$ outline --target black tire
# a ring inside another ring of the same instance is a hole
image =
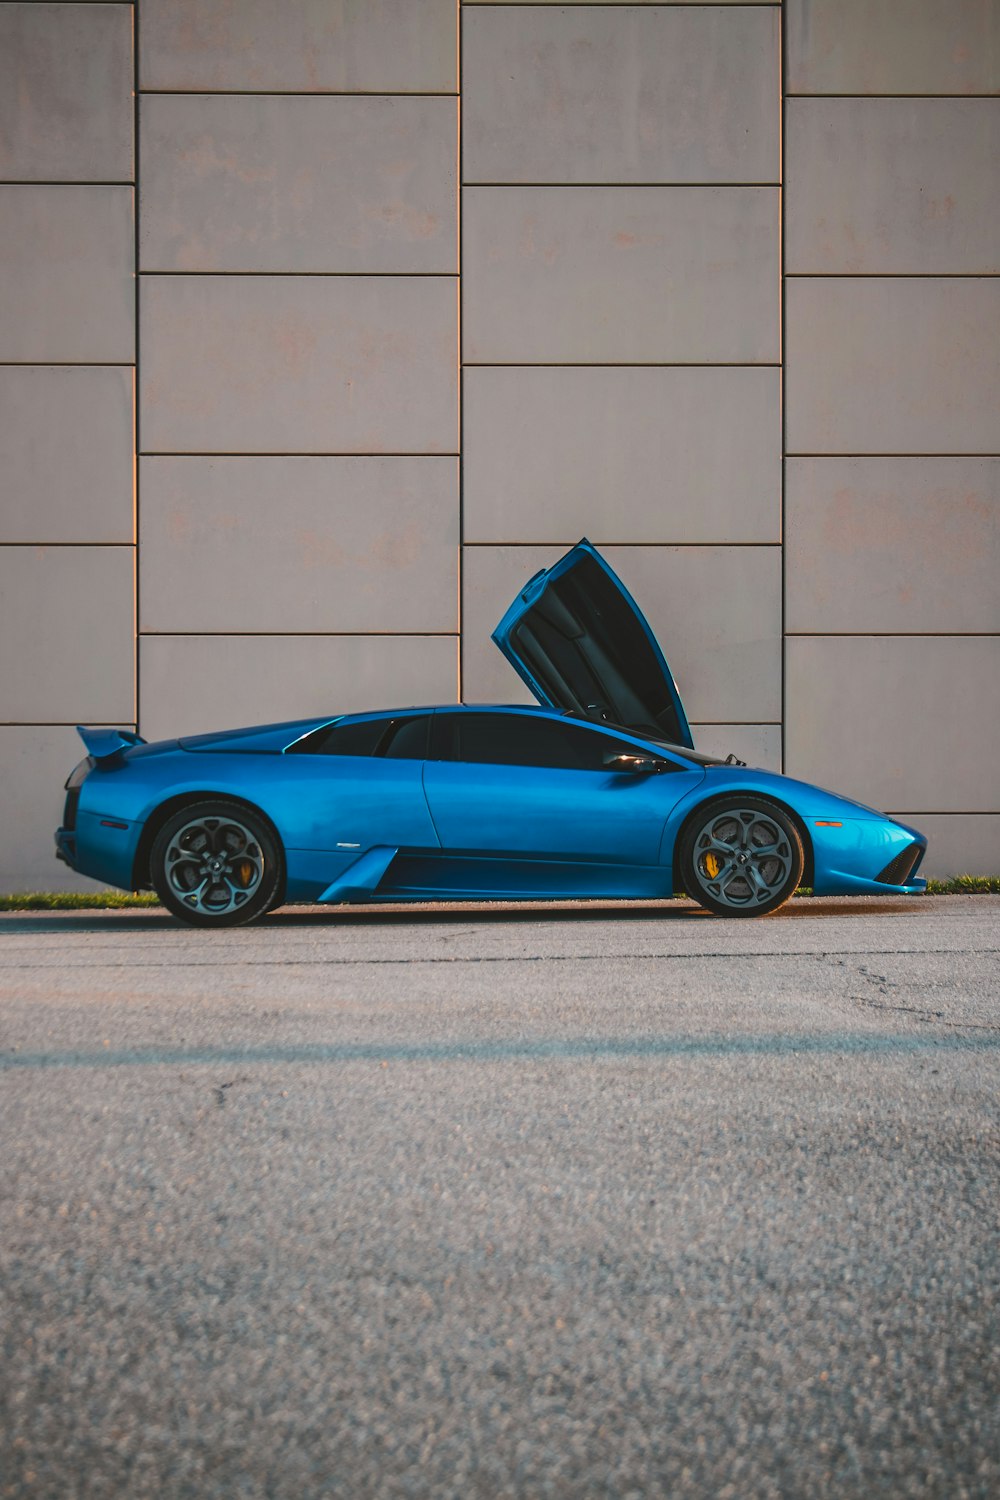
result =
[[[240,804],[221,799],[201,801],[181,809],[166,821],[153,842],[150,858],[150,875],[158,896],[171,913],[189,925],[211,927],[241,925],[254,921],[268,910],[284,884],[283,856],[279,841],[265,818]]]
[[[793,819],[785,810],[765,797],[733,794],[705,803],[689,821],[682,838],[679,862],[684,888],[688,895],[715,914],[734,917],[763,916],[780,908],[800,885],[805,862],[801,835]]]

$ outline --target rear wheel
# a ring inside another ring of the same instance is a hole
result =
[[[787,901],[801,882],[804,865],[803,841],[793,820],[781,807],[765,798],[734,795],[716,800],[700,810],[687,829],[680,852],[680,865],[685,890],[691,897],[716,914],[743,917],[763,915],[776,910]]]
[[[166,822],[155,838],[150,857],[151,878],[161,900],[172,913],[189,924],[203,926],[229,926],[251,922],[268,910],[282,887],[281,854],[277,839],[262,817],[240,804],[222,800],[201,802],[182,809]]]

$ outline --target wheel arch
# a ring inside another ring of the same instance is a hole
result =
[[[147,817],[137,847],[132,870],[132,890],[153,890],[149,861],[153,845],[159,831],[172,816],[186,807],[209,801],[225,801],[248,810],[264,822],[274,838],[279,858],[279,889],[283,896],[287,875],[287,863],[284,845],[280,834],[273,821],[259,805],[246,798],[228,791],[199,790],[180,793],[159,803]]]
[[[802,885],[811,888],[814,882],[814,858],[812,841],[802,816],[784,800],[768,791],[748,790],[745,795],[773,803],[789,816],[795,825],[801,839],[804,859]],[[674,891],[683,889],[683,879],[680,867],[680,853],[687,831],[696,818],[703,814],[706,808],[733,795],[735,790],[731,788],[726,791],[713,793],[699,801],[688,811],[675,836],[672,857],[672,878]]]

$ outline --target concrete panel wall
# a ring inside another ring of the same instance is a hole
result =
[[[150,95],[142,100],[141,133],[140,267],[145,271],[358,272],[457,272],[457,101],[445,98],[200,95]]]
[[[543,368],[467,368],[464,379],[464,534],[467,542],[557,542],[585,534],[594,542],[752,543],[780,541],[780,383],[777,369],[710,367],[670,368]]]
[[[642,604],[668,653],[699,742],[777,768],[781,760],[781,411],[779,365],[779,12],[765,7],[478,6],[465,6],[463,26],[463,692],[466,699],[524,701],[525,691],[488,636],[523,581],[585,533],[600,544]]]
[[[1000,241],[995,208],[1000,196],[1000,99],[789,99],[786,109],[786,269],[793,274],[942,274],[991,275],[1000,270]]]
[[[458,463],[450,458],[150,457],[142,459],[141,628],[147,632],[457,633]]]
[[[937,815],[924,812],[910,814],[904,809],[896,809],[899,818],[910,826],[919,826],[929,839],[928,852],[921,866],[922,874],[934,878],[947,879],[958,875],[992,872],[996,867],[996,852],[1000,844],[1000,815],[983,813]]]
[[[65,777],[84,753],[72,722],[135,724],[134,375],[135,341],[132,6],[113,4],[21,4],[0,5],[0,773],[4,812],[0,834],[0,889],[93,887],[54,861],[52,835],[61,813]]]
[[[124,186],[46,185],[0,185],[0,361],[35,363],[131,363],[134,359],[134,242],[132,189]]]
[[[0,4],[0,180],[46,182],[129,182],[133,171],[132,134],[132,8],[127,4]]]
[[[774,547],[632,547],[606,546],[601,550],[638,601],[663,648],[691,722],[721,724],[779,722],[781,714],[780,552]],[[463,688],[468,701],[532,701],[509,664],[488,637],[526,580],[559,555],[552,548],[475,546],[464,549]],[[705,608],[712,598],[725,599],[725,609]]]
[[[142,89],[364,93],[455,92],[457,75],[456,0],[299,0],[293,5],[281,0],[142,0],[140,79]]]
[[[512,18],[503,7],[479,8],[466,15],[463,30],[463,156],[466,183],[755,183],[776,181],[779,149],[778,84],[780,12],[763,6],[730,11],[711,6],[685,8],[591,9],[542,7]]]
[[[344,635],[198,635],[192,636],[146,635],[141,640],[140,665],[145,705],[142,732],[150,739],[312,715],[328,715],[396,705],[413,705],[454,701],[457,688],[457,641],[454,636]]]
[[[791,773],[837,789],[888,811],[910,809],[918,827],[921,813],[1000,811],[1000,783],[995,752],[996,694],[983,686],[996,684],[1000,670],[1000,645],[995,637],[791,636],[786,645],[786,760]]]
[[[310,0],[295,6],[256,0],[234,7],[220,0],[145,0],[141,26],[140,368],[140,732],[155,735],[401,702],[455,699],[457,689],[459,493],[457,8],[452,0]]]
[[[134,373],[132,367],[44,366],[0,366],[0,468],[3,502],[0,506],[0,543],[130,543],[134,541]]]
[[[454,278],[378,277],[144,276],[141,297],[143,362],[139,380],[143,449],[149,452],[240,452],[457,453],[457,299]]]
[[[786,122],[786,433],[790,454],[786,469],[786,764],[793,773],[830,779],[926,830],[932,841],[925,874],[1000,870],[1000,782],[990,748],[1000,728],[997,687],[999,460],[1000,446],[1000,224],[998,220],[1000,117],[1000,91],[1000,10],[975,0],[787,0],[787,89]]]
[[[779,220],[777,191],[768,187],[620,187],[526,188],[522,187],[466,188],[463,194],[463,332],[465,359],[472,363],[777,363],[779,356],[778,281]]]
[[[786,628],[793,633],[1000,633],[1000,458],[819,458],[789,459],[786,468]]]
[[[1000,278],[811,278],[788,279],[786,291],[786,433],[789,453],[822,454],[990,454],[996,450],[1000,411]]]
[[[0,548],[0,695],[6,720],[16,723],[77,722],[129,722],[135,720],[134,621],[134,549],[130,547],[52,547],[4,546]]]
[[[787,35],[787,89],[790,94],[897,95],[960,95],[996,93],[1000,87],[1000,14],[990,0],[785,0]]]

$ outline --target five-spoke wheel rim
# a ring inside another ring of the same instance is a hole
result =
[[[755,909],[773,902],[782,894],[793,868],[794,852],[787,835],[772,817],[757,809],[747,807],[719,811],[701,828],[694,839],[693,858],[696,875],[703,888],[716,902],[735,910]]]
[[[188,910],[210,917],[225,916],[245,905],[259,888],[264,875],[264,854],[255,834],[241,822],[230,818],[207,816],[194,819],[181,827],[170,840],[164,855],[164,871],[171,894]]]

